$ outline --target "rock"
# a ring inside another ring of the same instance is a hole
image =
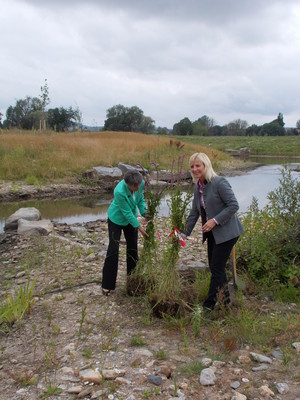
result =
[[[212,359],[208,358],[204,357],[206,358],[204,358],[201,360],[201,364],[205,367],[207,367],[211,365],[212,363]]]
[[[272,363],[272,359],[268,357],[257,353],[251,352],[250,351],[250,355],[253,360],[261,363],[266,363],[270,364]]]
[[[45,235],[45,236],[52,232],[54,228],[52,223],[50,220],[28,221],[22,218],[18,220],[18,226],[17,233],[21,235],[30,235],[34,234]]]
[[[251,362],[251,360],[249,356],[245,354],[243,354],[239,356],[238,359],[241,364],[250,364]]]
[[[240,387],[240,382],[239,381],[235,381],[231,383],[230,386],[231,388],[235,390],[239,387]]]
[[[279,394],[287,394],[289,392],[289,388],[288,384],[284,383],[277,383],[276,386],[277,389]]]
[[[97,173],[98,176],[101,176],[101,179],[106,178],[104,177],[111,178],[120,178],[121,181],[122,177],[122,172],[119,168],[115,167],[107,167],[99,166],[93,168]]]
[[[67,388],[67,393],[72,394],[79,394],[82,390],[82,386],[75,386],[73,387],[72,387],[68,389]]]
[[[200,376],[200,383],[202,386],[206,386],[215,385],[216,377],[214,371],[210,368],[206,368],[202,370]]]
[[[268,366],[264,365],[260,365],[262,366],[254,367],[253,366],[252,371],[256,372],[263,371],[268,369]]]
[[[155,384],[153,385],[160,386],[162,383],[162,377],[160,376],[152,375],[148,375],[147,377],[147,381],[150,383]]]
[[[294,342],[293,344],[292,342],[292,347],[296,349],[297,353],[300,353],[300,342]]]
[[[225,362],[216,360],[214,361],[213,361],[212,365],[217,368],[221,368],[225,366],[226,364]]]
[[[77,235],[79,234],[83,235],[87,234],[87,229],[85,227],[79,226],[71,226],[69,231],[71,235]]]
[[[247,397],[244,395],[238,392],[237,391],[231,399],[232,400],[247,400]]]
[[[114,368],[116,369],[103,369],[102,371],[102,375],[105,380],[113,380],[117,378],[117,377],[121,377],[124,376],[126,371],[125,370],[121,370]]]
[[[258,388],[260,394],[265,397],[274,397],[275,395],[275,393],[266,385],[261,386],[259,389]]]
[[[144,169],[138,166],[134,166],[120,162],[118,163],[118,167],[122,172],[124,176],[126,172],[130,171],[135,170],[139,171],[143,175],[148,173],[148,170],[146,169]]]
[[[85,388],[78,394],[78,398],[84,398],[92,393],[93,389],[93,387],[89,386]]]
[[[281,360],[282,360],[283,357],[281,352],[280,349],[274,349],[276,350],[272,351],[271,355],[275,358]]]
[[[21,219],[29,221],[38,221],[42,218],[41,217],[40,211],[33,207],[24,207],[26,208],[21,208],[19,209],[14,213],[10,216],[9,216],[5,222],[4,231],[10,230],[16,230],[18,226],[18,221]]]
[[[101,383],[102,379],[102,376],[98,370],[91,369],[87,369],[80,372],[80,379],[85,382],[93,383],[97,384]]]

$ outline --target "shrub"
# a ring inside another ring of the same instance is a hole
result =
[[[295,286],[299,286],[300,280],[300,205],[299,201],[300,191],[300,183],[291,177],[291,172],[286,168],[282,170],[282,177],[280,180],[280,187],[268,194],[268,198],[269,202],[265,208],[261,210],[258,209],[257,200],[254,198],[251,205],[245,215],[243,222],[245,228],[245,232],[237,244],[239,253],[238,264],[244,266],[254,281],[277,291],[284,287]],[[281,292],[285,298],[295,298],[295,292],[283,290]]]

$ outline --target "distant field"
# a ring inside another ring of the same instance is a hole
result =
[[[249,147],[251,150],[251,154],[256,155],[300,155],[300,136],[287,136],[281,137],[277,136],[271,137],[249,137],[227,136],[212,137],[192,136],[178,137],[179,140],[183,140],[188,143],[199,144],[217,149],[223,151],[230,149],[236,150],[242,147]]]
[[[188,169],[188,157],[196,151],[206,152],[213,162],[215,168],[217,169],[225,162],[231,159],[225,154],[217,150],[195,143],[184,143],[177,138],[173,139],[166,137],[125,132],[99,132],[93,133],[87,132],[65,133],[46,132],[46,133],[22,131],[16,131],[0,132],[0,180],[9,181],[25,181],[30,184],[41,184],[47,182],[70,181],[86,170],[94,166],[115,166],[120,162],[130,163],[134,165],[139,161],[144,167],[149,168],[152,162],[158,163],[160,169],[171,169],[172,160],[176,160],[176,169],[178,157],[185,155],[184,169]],[[179,141],[176,145],[175,141]]]

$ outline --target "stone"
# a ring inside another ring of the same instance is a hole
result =
[[[261,386],[259,389],[258,388],[260,394],[265,397],[274,397],[275,395],[273,391],[266,385]]]
[[[252,371],[256,372],[263,371],[268,369],[268,366],[264,365],[260,365],[262,366],[254,367],[253,366]]]
[[[200,376],[200,384],[203,386],[208,386],[215,385],[216,377],[214,371],[210,368],[206,368],[202,370]]]
[[[18,209],[15,213],[14,213],[6,219],[4,229],[5,231],[10,230],[16,230],[18,226],[18,221],[21,219],[29,221],[39,221],[41,218],[41,214],[39,210],[34,207],[26,207]]]
[[[74,386],[72,387],[68,389],[67,388],[67,393],[72,394],[79,394],[82,390],[82,386]]]
[[[154,375],[148,375],[147,377],[147,381],[150,383],[155,384],[153,385],[160,386],[162,383],[162,377]]]
[[[102,376],[98,370],[91,369],[87,369],[87,370],[80,371],[80,379],[85,382],[93,383],[97,384],[101,383],[102,379]]]
[[[292,346],[295,350],[296,348],[297,353],[300,353],[300,342],[294,342],[293,344],[292,342]]]
[[[217,368],[221,368],[225,366],[227,364],[223,361],[219,361],[215,360],[217,361],[213,361],[212,365]]]
[[[18,224],[17,233],[20,235],[31,235],[36,234],[45,236],[52,232],[54,228],[52,222],[49,220],[29,221],[22,218],[18,220]]]
[[[114,368],[116,369],[103,369],[102,371],[102,375],[105,380],[113,380],[117,378],[118,377],[124,376],[126,371],[125,370],[121,370]]]
[[[134,166],[120,162],[118,163],[118,167],[122,172],[124,176],[126,172],[130,171],[135,170],[139,171],[143,175],[148,173],[148,170],[139,166]]]
[[[201,364],[205,367],[207,367],[211,365],[212,363],[212,359],[208,358],[204,357],[206,358],[204,358],[201,360]]]
[[[122,172],[119,168],[115,167],[109,167],[99,166],[93,168],[97,173],[98,176],[101,176],[101,178],[105,177],[112,178],[118,178],[122,179]]]
[[[277,383],[276,386],[277,390],[279,394],[287,394],[289,391],[289,387],[287,383]]]
[[[272,363],[272,359],[264,355],[258,354],[259,353],[250,352],[250,357],[251,355],[252,360],[262,363],[266,363],[270,364]]]
[[[231,388],[235,390],[239,387],[240,387],[240,382],[239,381],[235,381],[231,383],[230,386]]]
[[[231,399],[232,400],[247,400],[247,397],[244,395],[238,392],[237,391]]]
[[[276,350],[272,351],[271,355],[275,358],[281,360],[282,360],[283,357],[281,352],[280,349],[274,349]]]

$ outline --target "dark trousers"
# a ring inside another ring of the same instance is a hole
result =
[[[216,244],[212,233],[210,231],[207,237],[208,261],[211,274],[211,278],[209,290],[208,295],[206,299],[203,304],[203,307],[207,308],[212,309],[214,308],[218,299],[218,294],[222,299],[224,304],[230,304],[230,296],[228,288],[228,282],[226,273],[225,269],[227,261],[230,255],[232,249],[238,239],[238,237],[222,243]]]
[[[115,290],[118,269],[119,249],[120,239],[122,231],[123,230],[127,246],[126,251],[127,271],[127,275],[129,275],[135,267],[138,259],[138,229],[133,227],[129,224],[126,226],[117,225],[108,219],[109,243],[105,260],[103,268],[102,281],[102,286],[104,289]]]

